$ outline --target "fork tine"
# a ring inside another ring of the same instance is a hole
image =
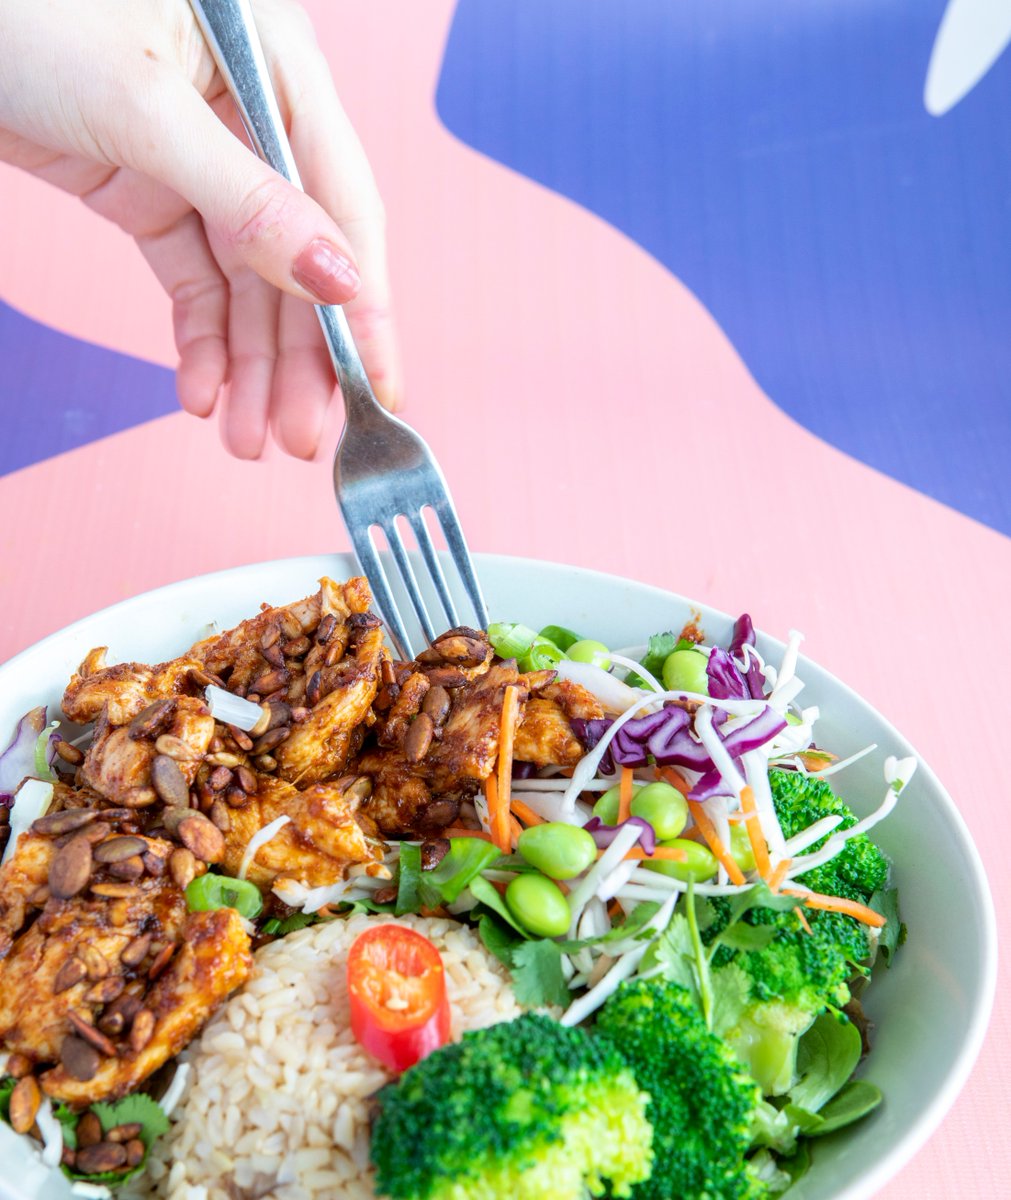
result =
[[[433,508],[445,535],[448,548],[455,564],[461,575],[466,591],[474,606],[480,628],[486,628],[488,624],[488,614],[483,595],[457,514],[447,490],[434,503]]]
[[[435,632],[420,591],[414,571],[406,552],[400,533],[393,519],[382,526],[391,552],[399,570],[412,605],[421,624],[426,638],[430,645],[434,640]]]
[[[397,650],[406,662],[414,658],[409,638],[389,587],[388,580],[379,555],[373,543],[368,526],[360,527],[348,522],[348,528],[357,560],[361,569],[370,583],[374,598]]]
[[[449,589],[422,512],[410,514],[408,518],[447,617],[449,627],[457,627],[460,623],[455,605]]]

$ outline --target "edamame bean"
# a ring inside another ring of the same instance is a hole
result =
[[[618,823],[620,799],[620,786],[616,786],[609,789],[600,796],[593,807],[593,814],[599,818],[603,824],[612,826]]]
[[[737,823],[730,826],[730,854],[742,871],[747,872],[754,870],[756,864],[753,850],[746,826],[742,823]]]
[[[643,786],[634,794],[630,807],[631,814],[651,823],[660,842],[678,837],[687,823],[688,809],[686,800],[678,790],[665,781],[656,781]]]
[[[568,902],[556,884],[544,876],[537,874],[524,874],[516,877],[508,884],[505,895],[506,904],[517,921],[531,934],[542,937],[556,937],[568,932],[571,918]]]
[[[520,835],[517,842],[518,853],[531,865],[551,879],[570,879],[584,871],[596,860],[597,848],[592,836],[583,828],[563,822],[546,822],[526,829]]]
[[[663,860],[645,860],[644,865],[649,869],[686,882],[693,878],[695,882],[704,882],[716,875],[718,868],[718,861],[709,848],[690,839],[678,838],[662,842],[660,846],[678,848],[686,854],[685,861]]]
[[[606,670],[611,666],[608,647],[601,642],[589,639],[583,639],[572,644],[567,651],[567,657],[574,661],[592,664]]]
[[[681,691],[708,695],[708,679],[706,673],[708,659],[706,655],[695,649],[674,650],[664,661],[662,669],[662,677],[665,688],[670,691]]]

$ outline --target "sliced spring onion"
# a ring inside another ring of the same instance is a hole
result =
[[[55,781],[55,776],[52,770],[52,762],[55,752],[53,745],[54,731],[58,729],[60,722],[53,720],[39,735],[34,746],[34,772],[37,779],[49,782]]]
[[[533,629],[518,623],[495,622],[489,625],[487,631],[489,640],[497,655],[504,659],[521,657],[530,649],[538,635]]]
[[[557,646],[561,651],[565,652],[578,641],[583,640],[581,636],[570,629],[555,625],[548,625],[541,630],[539,636]]]
[[[526,652],[519,658],[518,665],[520,671],[527,672],[551,669],[565,657],[564,652],[556,645],[543,637],[537,636]]]
[[[254,703],[214,685],[207,685],[205,695],[212,717],[224,724],[232,725],[247,732],[255,727],[264,718],[264,708],[259,704]]]
[[[254,918],[262,911],[263,903],[259,889],[247,880],[208,872],[191,881],[185,890],[185,896],[188,908],[192,911],[208,911],[226,907],[236,909],[240,915],[248,919]]]
[[[239,880],[245,880],[248,870],[260,848],[272,839],[291,819],[289,815],[283,814],[263,827],[251,838],[245,849],[240,865],[238,876]]]

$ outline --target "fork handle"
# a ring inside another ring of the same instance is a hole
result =
[[[195,16],[220,72],[237,107],[250,140],[260,157],[295,187],[302,187],[270,78],[249,0],[189,0]],[[341,306],[316,304],[316,310],[341,389],[348,420],[357,411],[379,408]]]

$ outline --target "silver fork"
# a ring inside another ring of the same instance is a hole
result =
[[[445,478],[429,447],[417,433],[381,407],[374,395],[341,307],[317,304],[316,308],[343,397],[347,419],[332,463],[335,494],[361,568],[368,580],[393,642],[405,660],[414,657],[411,640],[371,533],[373,525],[382,529],[404,588],[428,642],[437,635],[422,590],[396,522],[403,516],[410,526],[450,627],[460,625],[457,606],[425,522],[424,509],[431,510],[442,529],[449,551],[482,629],[488,622],[485,602]],[[276,171],[296,186],[302,187],[282,121],[248,0],[190,0],[194,13],[257,153]]]

